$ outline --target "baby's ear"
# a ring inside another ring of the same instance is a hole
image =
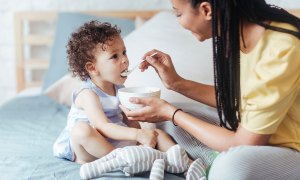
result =
[[[89,74],[96,75],[98,74],[98,71],[95,64],[91,62],[87,62],[85,65],[85,69],[87,70]]]

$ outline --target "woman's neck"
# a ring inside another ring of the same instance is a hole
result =
[[[255,47],[264,34],[265,30],[265,28],[257,24],[249,22],[250,21],[245,20],[244,19],[242,24],[241,22],[240,35],[240,50],[244,53],[246,54],[251,52]]]

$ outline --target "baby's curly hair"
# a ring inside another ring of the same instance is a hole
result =
[[[114,37],[120,36],[121,31],[116,25],[114,26],[107,22],[103,23],[93,20],[94,21],[87,22],[71,35],[67,47],[69,69],[73,74],[73,76],[78,76],[82,80],[86,80],[89,75],[84,65],[88,62],[95,62],[96,58],[95,55],[95,51],[97,46],[101,45],[104,51],[104,45],[108,44],[109,41],[113,40]]]

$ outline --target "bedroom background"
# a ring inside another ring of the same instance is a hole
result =
[[[108,21],[121,27],[131,66],[137,64],[144,53],[149,50],[155,48],[166,52],[171,55],[177,72],[185,78],[204,83],[213,83],[212,54],[210,41],[199,43],[191,33],[181,28],[171,10],[170,0],[42,0],[24,0],[20,1],[14,0],[8,1],[0,0],[0,61],[1,65],[0,76],[0,179],[79,179],[79,164],[53,157],[52,147],[54,142],[65,125],[71,102],[71,91],[75,89],[76,81],[67,74],[66,52],[65,47],[69,36],[72,31],[84,22],[93,19]],[[211,123],[217,123],[218,117],[216,110],[201,103],[194,103],[174,92],[164,88],[158,76],[157,77],[151,68],[143,74],[136,70],[132,73],[125,83],[126,86],[155,86],[161,88],[162,98],[166,100],[190,114]],[[189,154],[193,159],[201,158],[207,167],[212,161],[210,149],[180,128],[169,122],[157,124],[157,127],[169,133]],[[281,6],[287,9],[299,9],[292,12],[300,16],[300,0],[266,0],[270,3]],[[23,88],[30,84],[26,79],[33,79],[31,77],[40,79],[40,84],[36,89],[28,88],[24,93]],[[105,174],[103,178],[109,180],[113,177],[119,179],[129,179],[120,171]],[[164,179],[180,180],[184,179],[181,173],[179,175],[167,173]],[[149,179],[149,172],[131,178],[142,180]],[[149,20],[144,23],[141,16]]]
[[[41,1],[37,0],[26,0],[20,1],[14,0],[8,1],[0,0],[1,5],[0,8],[0,32],[1,36],[0,41],[0,61],[1,65],[0,78],[0,104],[15,96],[17,94],[16,87],[16,61],[15,52],[14,21],[13,13],[20,11],[81,11],[98,10],[96,11],[105,10],[153,10],[172,9],[169,0],[106,0],[59,0],[45,0]],[[268,2],[285,8],[294,9],[300,9],[300,1],[296,0],[267,0]],[[42,48],[37,51],[42,52]]]

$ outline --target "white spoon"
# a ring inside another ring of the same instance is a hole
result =
[[[143,61],[142,61],[136,65],[130,70],[127,70],[121,73],[121,76],[125,77],[129,75],[129,74],[133,72],[133,70],[135,70],[141,63],[145,61],[144,59]],[[154,53],[151,55],[149,56],[151,57],[155,56],[157,53],[156,51],[155,53]]]

